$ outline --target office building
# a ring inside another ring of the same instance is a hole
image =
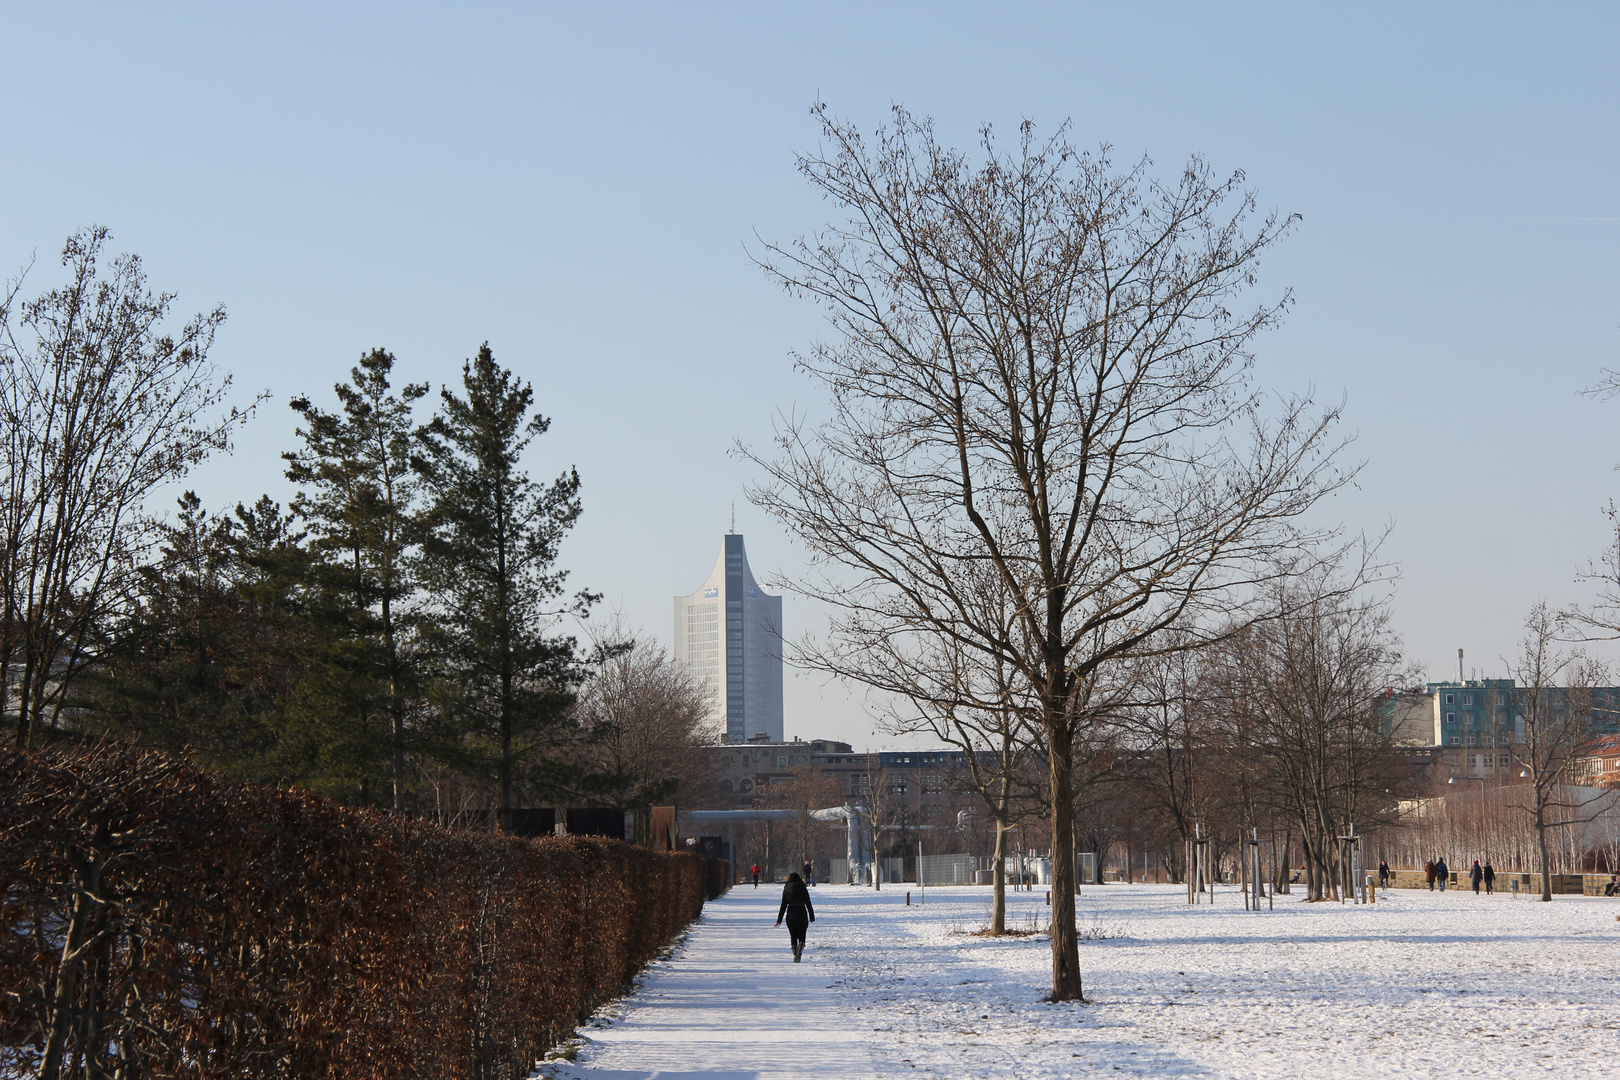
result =
[[[728,532],[718,559],[705,583],[693,594],[674,598],[674,654],[711,696],[711,722],[723,725],[728,743],[764,739],[774,743],[784,742],[782,639],[782,599],[763,592],[750,572],[742,535]]]

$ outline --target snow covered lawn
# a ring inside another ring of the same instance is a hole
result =
[[[1052,1078],[1089,1075],[1246,1077],[1373,1076],[1616,1076],[1620,1070],[1620,901],[1564,895],[1550,903],[1465,892],[1389,891],[1374,905],[1307,904],[1279,895],[1274,912],[1245,913],[1239,894],[1221,889],[1214,906],[1187,907],[1184,887],[1090,886],[1078,901],[1082,965],[1089,1004],[1042,1004],[1050,969],[1046,937],[986,939],[967,934],[988,922],[989,888],[931,888],[926,906],[904,906],[905,888],[818,887],[804,964],[792,964],[785,929],[772,929],[780,889],[739,888],[711,905],[676,955],[653,966],[639,992],[602,1014],[572,1065],[550,1063],[540,1074],[576,1080],[958,1077]],[[1009,894],[1009,927],[1045,923],[1044,891]]]

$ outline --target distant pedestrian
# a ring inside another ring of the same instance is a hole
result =
[[[807,887],[813,887],[816,883],[813,860],[806,860],[802,866],[803,877]]]
[[[1483,870],[1479,861],[1475,859],[1469,873],[1470,882],[1476,895],[1479,895],[1481,886],[1483,879]]]
[[[760,872],[760,868],[756,863],[750,866],[750,870],[752,877],[753,886],[757,889],[759,884]]]
[[[1425,863],[1425,878],[1429,891],[1434,891],[1436,873],[1435,864],[1432,860]]]
[[[1439,887],[1439,891],[1443,893],[1446,889],[1450,872],[1443,856],[1435,863],[1435,874]]]
[[[1381,859],[1378,871],[1379,889],[1387,889],[1390,875],[1390,871],[1386,861]]]
[[[1620,896],[1620,873],[1616,873],[1611,877],[1611,881],[1606,884],[1604,894],[1607,897]]]
[[[1485,891],[1487,895],[1491,894],[1494,890],[1495,872],[1493,866],[1488,858],[1483,866],[1483,878],[1485,886]]]
[[[791,873],[784,888],[776,925],[781,926],[785,917],[790,933],[790,943],[795,964],[801,962],[808,923],[813,922],[815,918],[807,887],[798,873]]]

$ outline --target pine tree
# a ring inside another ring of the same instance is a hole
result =
[[[202,762],[249,778],[320,786],[324,768],[311,740],[299,738],[308,709],[296,707],[327,649],[320,640],[322,625],[307,615],[307,555],[289,517],[266,495],[252,509],[238,504],[234,518],[208,513],[194,493],[187,491],[174,520],[159,526],[163,540],[155,561],[138,567],[130,616],[107,628],[97,664],[74,701],[90,728],[137,740],[143,746],[189,753]]]
[[[564,601],[565,572],[556,568],[559,544],[580,515],[579,477],[572,468],[549,484],[535,484],[519,466],[523,452],[550,427],[548,418],[533,413],[533,388],[497,364],[486,342],[463,368],[463,399],[446,388],[441,393],[441,411],[422,432],[415,466],[431,493],[423,557],[451,693],[447,703],[459,765],[497,788],[500,810],[512,808],[517,790],[544,782],[548,770],[565,768],[554,752],[563,737],[578,678],[574,638],[555,633],[556,621],[568,608],[582,615],[597,598],[586,592]]]
[[[410,606],[417,590],[413,569],[417,480],[409,468],[414,403],[428,392],[427,383],[407,384],[395,395],[388,378],[396,359],[384,349],[373,349],[351,370],[351,382],[334,386],[342,409],[328,414],[301,396],[290,403],[303,419],[303,450],[285,454],[288,479],[305,486],[291,506],[311,526],[319,609],[340,631],[341,645],[332,659],[324,692],[331,700],[344,702],[356,751],[363,751],[385,729],[395,813],[405,811],[407,724],[419,682],[408,648],[412,622]],[[368,778],[359,777],[363,801],[372,798]]]

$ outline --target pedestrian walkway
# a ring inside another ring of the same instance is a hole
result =
[[[861,1080],[872,1075],[870,1051],[840,1010],[830,985],[835,977],[818,950],[819,931],[836,932],[839,898],[831,888],[811,891],[819,920],[811,926],[803,963],[793,964],[786,927],[774,927],[782,886],[743,886],[709,904],[676,957],[651,967],[639,991],[618,1006],[616,1019],[607,1027],[581,1029],[589,1039],[574,1063],[548,1063],[539,1075],[562,1080],[710,1080]]]

